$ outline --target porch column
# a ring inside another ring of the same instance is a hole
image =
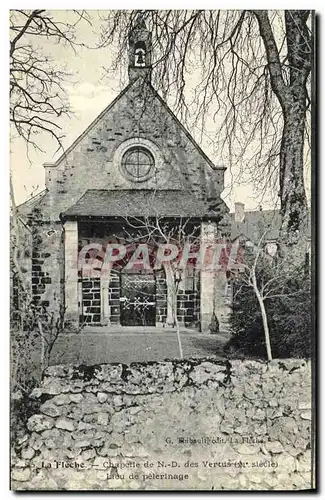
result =
[[[200,275],[200,315],[201,331],[204,333],[208,333],[214,309],[215,279],[215,271],[211,270],[205,270],[202,268]],[[202,221],[201,226],[201,244],[211,245],[216,242],[217,228],[215,223]]]
[[[78,225],[77,221],[66,221],[64,225],[64,234],[65,238],[64,242],[65,254],[64,252],[65,264],[65,322],[78,327],[79,323],[78,298]]]
[[[225,270],[222,269],[215,272],[215,313],[218,319],[220,332],[225,332],[229,331],[229,323],[231,311],[230,303],[231,301],[231,291],[228,286],[226,274]]]
[[[109,273],[108,276],[103,273],[102,272],[101,281],[101,324],[104,326],[109,326],[110,324],[110,316],[109,295],[109,285],[110,277]]]

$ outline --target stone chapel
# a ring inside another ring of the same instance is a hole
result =
[[[132,222],[128,232],[128,222],[156,215],[172,221],[189,220],[199,228],[201,239],[211,241],[228,233],[227,218],[228,208],[221,197],[224,186],[225,167],[215,165],[207,156],[153,87],[151,81],[151,35],[142,20],[138,20],[129,34],[128,73],[130,82],[122,91],[75,141],[55,163],[45,163],[45,190],[19,207],[20,216],[29,222],[31,240],[31,256],[27,265],[34,302],[55,311],[63,307],[67,329],[84,325],[99,326],[163,326],[170,323],[170,288],[164,268],[158,271],[145,269],[129,272],[123,269],[113,269],[109,275],[102,275],[99,268],[96,275],[85,275],[78,262],[78,256],[82,248],[111,241],[124,228],[127,235],[131,233]],[[213,273],[202,270],[187,275],[180,285],[177,300],[177,317],[182,325],[207,332],[214,312],[222,328],[228,310],[225,297],[226,275],[224,271]]]

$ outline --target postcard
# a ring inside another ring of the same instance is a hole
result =
[[[10,111],[11,133],[10,197],[11,403],[11,489],[18,491],[148,490],[315,491],[315,322],[312,181],[315,171],[315,11],[303,10],[35,10],[10,10]]]

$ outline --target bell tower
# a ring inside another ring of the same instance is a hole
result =
[[[140,13],[138,14],[135,20],[134,24],[129,33],[128,42],[129,40],[129,63],[128,70],[130,83],[140,77],[150,79],[151,77],[151,34],[147,29],[146,25]]]

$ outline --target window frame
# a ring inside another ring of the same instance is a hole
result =
[[[159,147],[151,140],[144,138],[136,137],[132,137],[125,140],[114,148],[112,155],[112,168],[121,175],[120,181],[124,180],[131,186],[136,187],[137,184],[141,185],[146,182],[150,182],[154,177],[156,181],[160,171],[163,171],[165,163],[164,159]],[[140,183],[134,178],[129,176],[127,172],[123,167],[122,163],[122,159],[125,153],[134,146],[144,147],[152,156],[154,160],[154,166],[151,170],[146,178],[141,178]],[[160,184],[164,185],[167,183],[166,177],[165,176]],[[109,169],[109,162],[107,166]]]
[[[123,170],[126,177],[135,182],[142,182],[146,180],[151,177],[152,172],[155,167],[155,159],[150,150],[142,145],[134,145],[129,148],[123,153],[121,161],[121,165]],[[136,152],[138,156],[138,163],[132,162],[128,163],[128,158]],[[139,175],[139,167],[142,165],[147,165],[148,169],[145,175]],[[139,153],[144,154],[148,159],[148,164],[139,162]],[[130,170],[130,166],[135,165],[137,169],[137,175],[132,173]]]

